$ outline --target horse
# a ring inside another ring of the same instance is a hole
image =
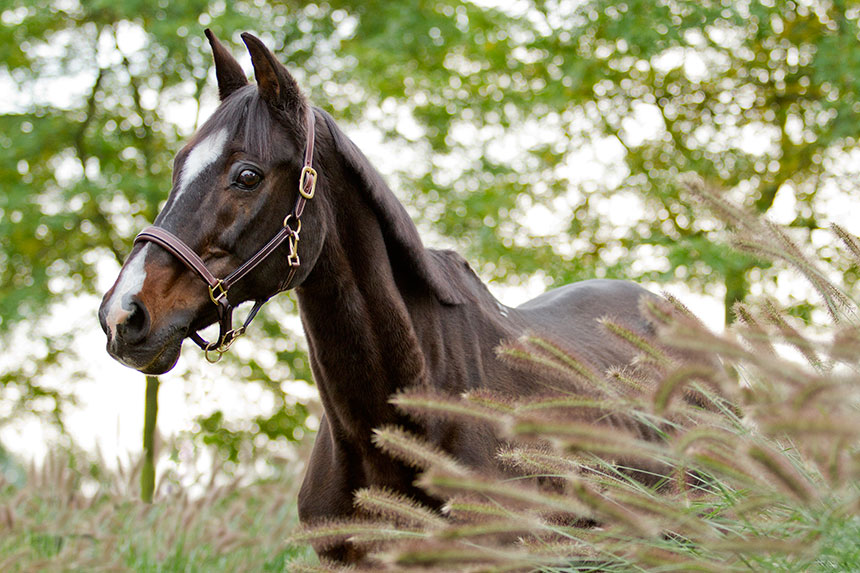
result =
[[[324,110],[311,105],[289,72],[257,36],[241,34],[251,57],[256,84],[249,82],[241,66],[210,30],[205,31],[213,52],[220,104],[175,157],[171,193],[153,225],[141,232],[98,312],[111,357],[146,374],[164,374],[176,364],[184,338],[190,338],[215,358],[243,333],[258,309],[271,297],[290,288],[296,293],[312,370],[324,410],[298,498],[300,522],[312,524],[354,516],[353,492],[368,485],[385,488],[439,508],[441,502],[414,485],[417,470],[374,447],[373,429],[388,425],[401,425],[476,470],[496,471],[500,437],[457,419],[423,423],[409,418],[388,401],[392,395],[406,388],[425,388],[451,396],[482,388],[522,397],[540,391],[532,377],[497,358],[499,344],[531,330],[558,340],[599,369],[628,365],[634,352],[612,341],[597,319],[612,314],[642,336],[653,337],[654,327],[640,312],[640,297],[656,296],[630,282],[602,279],[586,280],[551,290],[519,306],[509,307],[496,300],[462,257],[452,251],[425,248],[414,223],[377,170]],[[317,550],[322,558],[353,563],[363,556],[346,542]],[[232,307],[246,301],[256,302],[247,321],[235,329],[232,324]],[[218,339],[207,343],[196,332],[217,321],[221,327]]]

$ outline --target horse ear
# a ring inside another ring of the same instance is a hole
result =
[[[302,93],[294,79],[261,40],[249,33],[242,33],[242,38],[250,52],[256,80],[261,97],[268,103],[274,107],[282,110],[299,107],[303,101]]]
[[[209,42],[212,49],[219,92],[219,98],[222,102],[230,95],[242,87],[248,84],[247,78],[243,70],[240,65],[230,53],[220,42],[211,30],[207,28],[204,32]]]

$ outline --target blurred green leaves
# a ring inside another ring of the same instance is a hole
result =
[[[751,280],[772,280],[774,274],[759,261],[711,246],[702,237],[715,223],[698,217],[678,193],[678,174],[691,170],[761,213],[769,213],[781,195],[795,200],[793,226],[807,237],[831,221],[825,207],[835,194],[858,194],[856,148],[860,127],[860,50],[858,46],[859,3],[851,1],[589,1],[572,3],[538,0],[494,7],[455,1],[210,2],[70,1],[25,0],[0,7],[0,85],[7,96],[0,104],[0,331],[47,316],[53,303],[96,290],[99,261],[124,259],[136,231],[152,220],[169,191],[171,160],[183,141],[216,103],[210,55],[201,30],[209,26],[242,58],[245,52],[237,34],[249,30],[261,36],[293,71],[315,104],[327,109],[354,134],[373,127],[385,136],[383,169],[431,243],[457,247],[487,279],[514,284],[538,272],[553,285],[598,275],[661,281],[680,280],[701,291],[724,293],[727,307],[746,294]],[[276,327],[266,336],[285,337]],[[857,269],[842,269],[851,280]],[[291,369],[284,376],[305,377]],[[544,218],[529,217],[538,208]]]

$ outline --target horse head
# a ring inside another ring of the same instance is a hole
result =
[[[242,34],[252,60],[257,85],[249,84],[242,68],[210,31],[206,31],[213,51],[220,99],[219,107],[175,157],[171,192],[155,222],[159,235],[141,233],[113,285],[104,296],[99,311],[100,323],[107,336],[107,351],[120,362],[150,375],[169,371],[177,361],[183,339],[219,319],[222,323],[221,344],[225,343],[223,307],[229,296],[229,308],[247,300],[264,301],[279,291],[300,285],[311,271],[323,245],[326,226],[322,218],[322,207],[311,209],[300,222],[305,199],[313,195],[317,172],[308,167],[313,158],[314,113],[290,74],[256,36]],[[201,276],[226,277],[256,257],[278,235],[283,241],[251,266],[229,289]],[[166,247],[182,245],[191,253],[184,259]],[[306,229],[299,247],[298,232],[302,223]],[[188,261],[195,258],[204,269],[197,269]]]

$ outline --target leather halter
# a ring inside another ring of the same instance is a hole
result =
[[[312,166],[313,159],[315,126],[313,110],[309,109],[307,117],[307,141],[303,166],[299,181],[299,195],[292,210],[284,219],[282,228],[261,248],[250,258],[224,278],[219,279],[211,273],[200,256],[183,241],[170,232],[155,225],[147,227],[137,235],[134,242],[153,242],[164,248],[207,283],[210,298],[217,308],[220,331],[217,341],[207,342],[195,331],[188,336],[206,353],[207,361],[216,362],[244,332],[268,298],[255,300],[255,304],[243,324],[237,329],[232,329],[232,315],[234,308],[227,298],[229,289],[261,263],[286,240],[289,246],[288,262],[290,270],[286,278],[279,286],[277,292],[288,289],[300,265],[297,247],[301,230],[301,218],[307,201],[313,198],[317,181],[317,173]],[[218,355],[210,358],[211,351]],[[291,220],[295,225],[295,229],[290,226]]]

